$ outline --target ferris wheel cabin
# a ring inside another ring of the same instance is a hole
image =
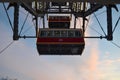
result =
[[[49,16],[48,23],[49,28],[60,28],[58,29],[64,28],[68,28],[69,29],[70,28],[70,24],[71,18],[68,16]]]
[[[42,28],[42,29],[40,28],[38,32],[37,45],[37,49],[39,53],[39,55],[81,55],[84,49],[85,43],[83,36],[83,33],[81,29],[72,29],[70,28],[70,24],[71,18],[67,16],[50,16],[48,20],[48,22],[49,28]]]

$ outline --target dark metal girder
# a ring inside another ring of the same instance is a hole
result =
[[[85,36],[80,38],[97,38],[95,39],[99,38],[100,39],[104,39],[105,38],[106,39],[108,37],[104,36]],[[35,36],[27,36],[23,35],[25,36],[19,36],[19,38],[25,38],[23,39],[30,38],[38,38]]]
[[[22,7],[30,13],[35,16],[37,16],[38,15],[36,11],[32,8],[32,3],[30,2],[24,2],[23,0],[19,0],[21,4]]]
[[[88,2],[92,3],[105,4],[120,4],[120,0],[38,0],[36,1],[49,2]],[[20,2],[20,0],[0,0],[0,2]],[[36,0],[34,0],[24,0],[24,2],[32,2]]]
[[[19,36],[19,38],[25,38],[23,39],[30,38],[38,38],[35,36],[27,36],[23,35],[25,36]]]
[[[113,40],[113,36],[112,27],[112,8],[109,4],[107,7],[107,40],[111,40],[109,41]]]
[[[18,40],[19,39],[18,34],[18,29],[19,25],[18,27],[19,21],[19,5],[16,3],[15,2],[14,9],[14,21],[13,34],[13,40]]]
[[[40,11],[36,12],[33,8],[29,8],[32,6],[28,6],[27,3],[25,3],[21,5],[23,7],[32,14],[36,16],[40,16],[46,14],[59,14],[57,13],[62,14],[74,14],[78,17],[83,17],[83,13],[81,12],[72,12],[74,11],[68,12],[52,12],[46,11],[38,12]],[[89,9],[85,12],[84,11],[84,15],[85,17],[90,15],[91,14],[95,12],[99,9],[103,7],[104,6],[97,4],[99,5],[96,5],[93,7]]]
[[[108,37],[104,36],[86,36],[82,38],[97,38],[101,39],[105,38],[106,39]]]
[[[93,13],[97,11],[99,9],[103,7],[103,5],[98,4],[89,9],[84,13],[84,16],[88,16]]]

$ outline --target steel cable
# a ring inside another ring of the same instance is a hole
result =
[[[3,5],[3,6],[5,10],[7,17],[9,21],[9,23],[11,27],[11,28],[13,32],[13,28],[12,23],[10,19],[9,15],[7,11],[7,7],[6,9],[4,2]]]
[[[1,54],[12,45],[14,41],[12,41],[11,43],[10,41],[10,45],[9,43],[5,48],[0,51],[0,55]]]

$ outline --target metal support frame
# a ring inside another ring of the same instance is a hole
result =
[[[83,8],[83,18],[82,16],[83,20],[83,27],[82,25],[83,31],[83,35],[85,31],[85,18],[86,18],[84,14],[85,14],[85,9],[86,5],[84,1]]]
[[[18,34],[18,30],[19,18],[19,5],[16,3],[15,2],[14,9],[14,21],[13,34],[13,40],[18,40],[19,38]]]
[[[107,40],[111,40],[109,41],[113,40],[112,25],[112,8],[109,4],[107,7]]]
[[[95,4],[95,5],[86,11],[84,15],[87,16],[88,16],[95,12],[103,7],[103,5],[99,4]]]
[[[19,0],[19,2],[20,2],[22,7],[30,13],[35,16],[38,16],[37,12],[32,8],[32,2],[26,2],[22,0]]]
[[[120,0],[38,0],[36,1],[40,1],[44,2],[42,1],[49,2],[57,2],[55,1],[60,2],[88,2],[92,3],[105,4],[119,4],[120,2]],[[0,0],[0,2],[20,2],[20,0]],[[36,0],[34,0],[24,0],[24,2],[32,2]]]
[[[99,38],[100,39],[104,39],[105,38],[106,39],[108,37],[104,36],[85,36],[80,38],[85,38],[98,39]],[[19,36],[19,38],[25,38],[23,39],[30,38],[38,38],[35,36],[27,36],[23,35],[25,36]]]
[[[36,3],[35,2],[36,6],[35,5],[36,9],[33,9],[32,7],[32,3],[28,2],[24,2],[23,0],[20,0],[22,8],[23,7],[24,8],[30,13],[35,16],[41,17],[42,16],[45,14],[73,14],[79,17],[82,17],[83,16],[82,12],[77,12],[73,11],[71,6],[73,5],[68,6],[71,7],[69,8],[64,8],[66,9],[70,9],[71,8],[71,11],[66,11],[68,12],[61,11],[60,5],[58,9],[60,10],[58,12],[56,11],[52,11],[52,12],[46,9],[42,11],[37,10],[37,2]],[[91,14],[99,9],[103,7],[103,5],[99,4],[95,4],[94,7],[90,8],[89,9],[85,11],[84,16],[87,16]],[[49,8],[47,4],[46,8],[47,6],[49,10],[50,6]],[[85,1],[84,3],[86,3]],[[46,5],[42,5],[44,6]],[[62,9],[64,9],[63,7]],[[44,2],[45,2],[45,1],[44,0]],[[46,1],[46,3],[47,3],[47,2]],[[71,4],[72,4],[72,3],[71,2]],[[54,9],[54,8],[53,7],[53,9]],[[55,7],[55,9],[56,9],[56,8]]]
[[[44,11],[40,13],[36,12],[38,10],[35,10],[27,3],[29,2],[24,2],[23,0],[19,0],[20,2],[20,4],[18,6],[18,3],[15,3],[14,10],[14,20],[13,35],[13,40],[18,40],[20,38],[37,38],[38,36],[38,17],[42,17],[41,16],[43,17],[43,15],[39,16],[40,14],[44,14],[53,13],[51,12],[44,12]],[[21,36],[18,34],[19,30],[18,31],[19,27],[18,25],[19,23],[19,6],[20,5],[26,9],[24,10],[26,10],[31,13],[31,14],[35,16],[36,25],[35,30],[36,28],[36,36]],[[94,7],[90,8],[87,10],[85,10],[85,1],[84,4],[84,8],[82,12],[71,12],[73,11],[69,12],[61,12],[60,10],[60,13],[64,13],[62,14],[67,13],[73,14],[75,15],[75,19],[74,28],[76,27],[76,18],[78,17],[82,17],[83,19],[83,26],[82,24],[83,34],[85,31],[85,24],[86,16],[87,16],[95,12],[99,9],[103,7],[103,5],[99,4],[95,4]],[[112,25],[112,7],[109,5],[107,5],[106,7],[107,11],[106,9],[107,13],[107,36],[103,37],[105,36],[95,36],[97,37],[92,36],[88,37],[90,36],[86,37],[85,36],[82,38],[101,38],[99,39],[105,38],[110,41],[113,40]],[[45,26],[44,23],[45,25],[44,17],[43,19],[43,27]],[[58,12],[53,12],[54,14]],[[37,9],[37,5],[36,8]]]

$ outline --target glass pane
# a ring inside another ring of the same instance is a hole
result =
[[[75,31],[75,35],[76,37],[80,37],[81,35],[80,36],[80,31]]]
[[[68,31],[68,36],[70,37],[74,37],[74,31]]]
[[[67,31],[61,31],[61,37],[67,37]]]
[[[56,37],[60,37],[60,31],[54,31],[54,36]]]
[[[53,37],[53,31],[48,31],[48,37]]]
[[[45,31],[41,31],[40,36],[42,37],[46,37],[47,36],[47,32]]]

